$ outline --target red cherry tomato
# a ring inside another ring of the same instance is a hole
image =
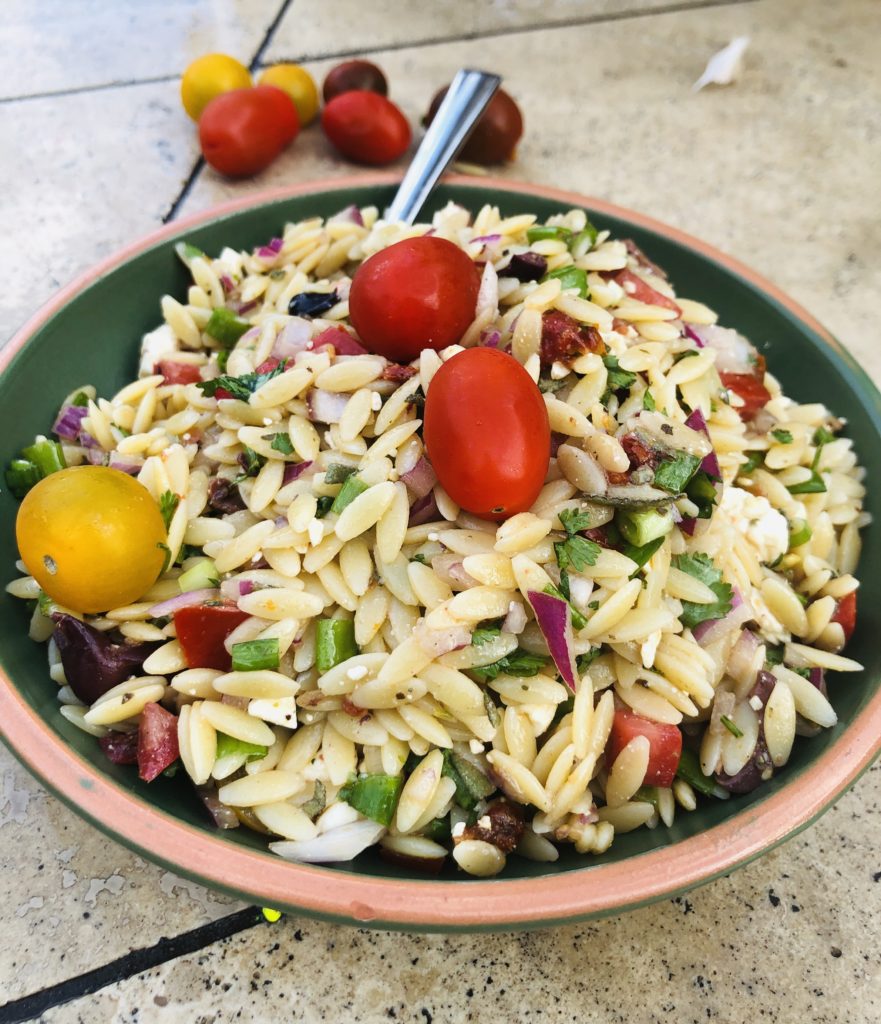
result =
[[[229,672],[231,667],[231,656],[224,646],[225,639],[248,616],[231,603],[212,605],[196,605],[180,609],[173,614],[178,640],[189,668],[210,668]]]
[[[480,517],[499,521],[530,508],[541,490],[547,472],[550,455],[550,429],[543,397],[525,369],[511,356],[495,349],[473,347],[455,355],[438,370],[431,382],[424,409],[424,436],[429,457],[445,492],[462,508]]]
[[[329,140],[342,155],[356,162],[374,166],[387,164],[399,158],[408,149],[411,139],[411,129],[404,115],[397,106],[380,94],[364,90],[356,90],[339,94],[325,106],[322,115],[322,126]]]
[[[655,722],[629,711],[617,710],[614,716],[612,727],[606,749],[606,766],[611,767],[621,751],[631,740],[639,736],[645,736],[649,741],[650,746],[648,766],[643,784],[665,787],[672,785],[682,752],[682,734],[676,725]]]
[[[199,367],[193,364],[179,362],[172,360],[161,360],[156,366],[154,372],[163,374],[163,384],[185,384],[199,382],[201,378]]]
[[[472,261],[459,247],[445,239],[422,236],[404,240],[389,246],[366,260],[356,272],[349,296],[350,319],[362,341],[370,349],[396,362],[409,362],[424,348],[442,349],[459,341],[474,318],[479,284],[478,270]]]
[[[771,397],[763,382],[764,371],[760,373],[743,373],[721,372],[720,377],[724,387],[738,395],[744,403],[736,408],[741,418],[745,423],[752,419],[760,409],[764,407]]]
[[[830,621],[838,623],[842,626],[845,638],[845,642],[849,641],[854,631],[856,623],[856,614],[857,598],[856,591],[852,591],[840,600]]]
[[[148,703],[141,714],[138,733],[137,756],[140,777],[147,782],[152,781],[175,761],[179,756],[179,749],[177,733],[177,717],[163,708],[157,703]]]
[[[295,105],[288,95],[274,86],[262,85],[252,88],[234,90],[215,97],[205,108],[199,120],[199,135],[202,152],[207,162],[219,172],[230,177],[246,177],[257,173],[267,167],[294,138],[299,130],[299,119]]]

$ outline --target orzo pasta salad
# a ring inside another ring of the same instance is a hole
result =
[[[511,855],[554,862],[563,843],[585,854],[606,852],[617,833],[669,824],[699,801],[750,792],[786,767],[794,741],[837,722],[826,673],[861,669],[841,652],[855,625],[859,529],[865,525],[863,472],[834,412],[787,398],[756,348],[697,299],[678,296],[666,276],[635,243],[598,232],[578,209],[547,220],[449,205],[423,226],[385,223],[371,207],[285,225],[281,235],[251,252],[176,247],[193,280],[185,296],[161,298],[162,323],[143,338],[138,376],[114,396],[100,396],[86,383],[70,392],[52,429],[10,463],[6,481],[23,500],[16,525],[23,574],[6,589],[32,604],[31,637],[45,643],[64,718],[97,738],[95,752],[161,786],[191,787],[218,827],[257,829],[281,857],[308,862],[347,861],[372,846],[405,869],[440,870],[448,856],[471,875],[496,875]]]

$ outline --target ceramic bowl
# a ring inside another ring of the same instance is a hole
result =
[[[875,608],[881,606],[881,575],[866,570],[880,558],[881,534],[871,527],[864,534],[859,627],[847,653],[865,664],[864,673],[830,679],[830,696],[839,716],[838,726],[797,744],[787,768],[752,795],[701,803],[695,813],[680,813],[671,829],[642,830],[618,837],[606,856],[585,858],[564,847],[556,864],[539,864],[511,857],[503,877],[479,881],[448,868],[440,878],[421,877],[394,869],[369,852],[353,863],[330,867],[289,864],[266,851],[264,838],[244,829],[215,831],[182,776],[143,784],[133,769],[109,764],[94,741],[61,717],[43,648],[28,640],[26,608],[5,594],[0,599],[0,731],[17,756],[58,797],[113,838],[171,870],[254,903],[344,922],[420,930],[530,927],[605,915],[671,896],[732,870],[807,826],[854,782],[881,747],[881,645],[873,643]],[[93,269],[55,296],[0,353],[0,436],[4,463],[39,432],[48,432],[61,399],[75,386],[89,382],[108,395],[135,375],[140,337],[160,322],[159,296],[186,294],[186,274],[173,252],[173,242],[184,238],[211,253],[226,245],[247,249],[277,234],[285,221],[333,213],[351,203],[385,207],[395,188],[390,175],[308,184],[249,197],[165,227]],[[540,218],[581,204],[598,227],[632,238],[667,271],[680,291],[717,309],[722,323],[738,328],[758,345],[788,394],[801,401],[821,400],[846,419],[867,475],[869,509],[876,508],[881,487],[881,397],[851,356],[804,310],[744,266],[692,238],[641,215],[578,195],[495,180],[452,178],[430,199],[433,210],[451,199],[475,210],[490,201],[505,214],[530,211]],[[0,574],[5,582],[14,576],[16,502],[5,490],[0,498]]]

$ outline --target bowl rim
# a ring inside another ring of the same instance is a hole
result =
[[[21,763],[57,797],[108,835],[174,871],[254,903],[350,924],[431,931],[538,927],[627,911],[680,893],[740,867],[808,826],[858,779],[881,748],[881,688],[848,727],[813,764],[771,796],[698,835],[616,862],[593,864],[543,878],[438,881],[376,877],[291,862],[199,830],[133,796],[68,747],[17,691],[7,673],[0,667],[0,733]],[[128,245],[72,280],[27,321],[0,352],[0,373],[6,369],[38,329],[87,286],[140,253],[186,230],[249,209],[304,195],[397,184],[400,173],[382,172],[304,182],[249,194],[171,222]],[[686,233],[635,211],[578,193],[500,178],[448,175],[444,183],[543,198],[625,219],[673,240],[746,280],[820,337],[872,391],[874,386],[852,357],[810,313],[749,267]]]

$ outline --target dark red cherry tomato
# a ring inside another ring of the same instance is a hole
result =
[[[337,96],[326,105],[322,113],[322,126],[329,140],[342,155],[353,161],[373,166],[388,164],[402,156],[409,146],[411,138],[410,126],[400,109],[385,97],[374,92],[363,90],[344,92]]]
[[[624,747],[633,739],[644,735],[650,743],[649,761],[643,784],[665,787],[672,785],[682,752],[682,734],[676,725],[655,722],[630,711],[618,709],[615,713],[606,751],[606,765],[610,768]]]
[[[350,319],[366,348],[396,362],[410,362],[424,348],[442,349],[459,341],[474,318],[480,279],[478,270],[467,254],[450,241],[432,236],[422,236],[403,240],[387,247],[366,260],[355,273],[349,297]]]
[[[523,119],[519,107],[509,94],[500,89],[495,94],[459,154],[460,159],[482,165],[498,164],[512,159],[517,144],[523,133]],[[426,128],[434,118],[447,91],[448,87],[439,91],[434,97],[423,122]]]
[[[214,169],[230,177],[246,177],[257,173],[269,165],[299,132],[299,117],[292,99],[280,89],[268,84],[251,88],[234,90],[215,97],[205,108],[199,120],[199,137],[203,156]]]
[[[437,372],[431,382],[424,409],[424,435],[428,456],[444,489],[460,507],[480,517],[499,521],[529,509],[537,498],[546,477],[550,455],[550,429],[546,409],[541,393],[523,366],[507,353],[491,348],[470,348],[451,357]]]
[[[346,61],[336,66],[329,71],[324,81],[322,90],[324,102],[328,103],[337,96],[350,91],[371,91],[386,97],[388,91],[388,85],[384,74],[378,66],[369,61],[356,59]]]

